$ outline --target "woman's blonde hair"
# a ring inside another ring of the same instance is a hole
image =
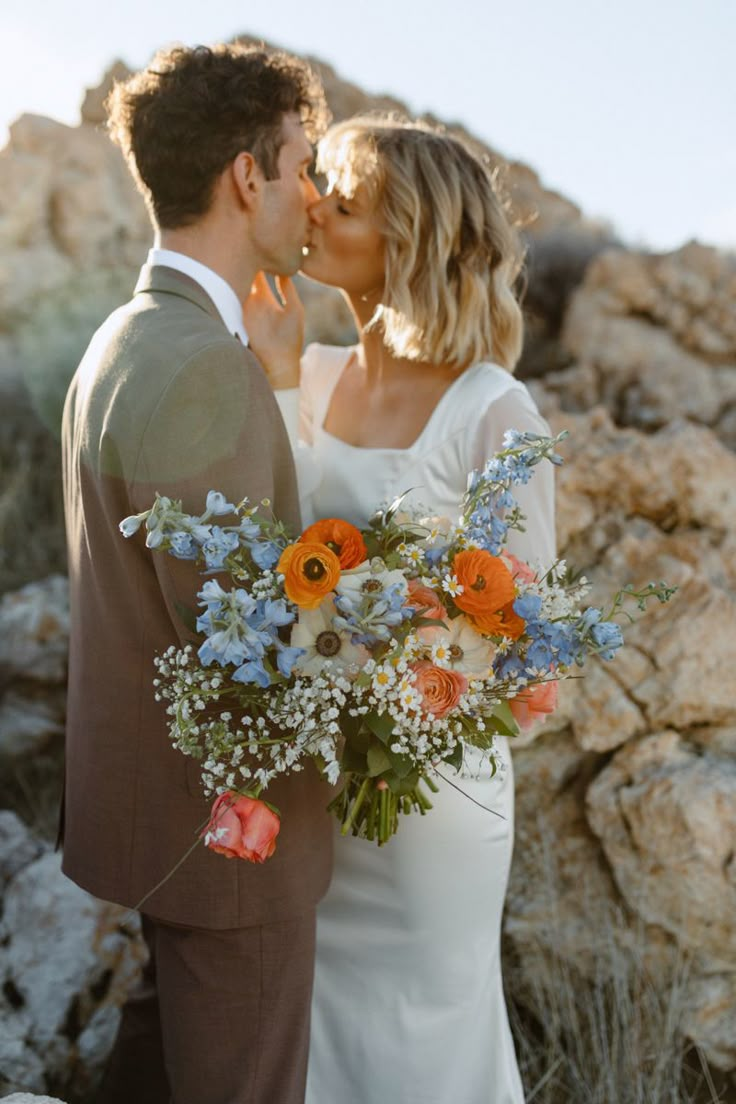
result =
[[[359,185],[365,186],[379,216],[386,251],[385,282],[380,306],[370,325],[381,326],[385,343],[395,356],[463,367],[482,360],[492,360],[512,372],[521,352],[523,327],[521,311],[512,289],[524,258],[518,238],[508,220],[491,171],[462,141],[425,123],[399,120],[392,116],[366,116],[351,118],[332,127],[319,144],[317,167],[344,196],[351,197]]]

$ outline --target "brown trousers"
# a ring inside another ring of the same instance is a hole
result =
[[[304,1104],[314,957],[315,916],[314,912],[287,922],[221,931],[170,926],[143,916],[143,932],[151,954],[139,986],[126,1003],[116,1041],[100,1087],[93,1099],[98,1104]]]

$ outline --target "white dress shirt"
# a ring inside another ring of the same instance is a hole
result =
[[[159,265],[174,269],[188,276],[201,286],[213,302],[229,332],[237,336],[247,346],[249,342],[248,335],[243,322],[241,302],[231,285],[212,269],[191,257],[175,251],[154,247],[149,251],[147,263],[151,266]]]

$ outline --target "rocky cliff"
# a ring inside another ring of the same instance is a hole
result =
[[[622,970],[633,954],[661,990],[678,982],[678,1022],[716,1069],[736,1070],[736,711],[730,676],[736,657],[736,259],[694,242],[664,257],[627,250],[606,228],[589,224],[574,204],[545,189],[531,168],[512,163],[505,179],[529,243],[528,344],[521,370],[554,428],[571,430],[559,479],[558,536],[560,553],[585,570],[599,593],[662,576],[680,588],[669,606],[650,610],[629,631],[629,645],[613,664],[594,664],[585,678],[566,685],[560,709],[545,731],[516,747],[517,841],[506,919],[506,944],[517,1000],[535,1010],[542,972],[551,958],[588,979]],[[0,429],[2,555],[0,588],[8,591],[0,607],[0,756],[4,804],[33,813],[27,790],[41,777],[23,764],[47,762],[53,778],[62,728],[66,614],[55,429],[66,384],[93,326],[126,296],[149,244],[148,219],[118,154],[100,129],[102,97],[111,75],[87,95],[78,128],[27,115],[13,125],[9,146],[0,153],[0,391],[8,411]],[[136,965],[135,942],[123,918],[68,890],[46,845],[8,811],[0,823],[0,868],[7,883],[0,954],[1,1088],[80,1092],[93,1076],[114,1026],[115,1007]],[[310,338],[346,342],[351,323],[338,297],[304,283]],[[396,103],[371,98],[320,64],[334,116]],[[74,927],[73,965],[58,978],[28,925],[62,939],[62,916]]]

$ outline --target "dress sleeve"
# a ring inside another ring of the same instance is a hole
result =
[[[535,467],[529,483],[511,488],[525,517],[525,531],[510,530],[507,545],[509,551],[526,562],[548,569],[555,560],[556,550],[554,504],[554,466],[546,459]],[[506,431],[511,428],[550,436],[549,426],[539,413],[533,400],[523,385],[515,384],[487,406],[481,415],[470,439],[469,470],[482,468],[493,453],[503,449],[503,438]]]

